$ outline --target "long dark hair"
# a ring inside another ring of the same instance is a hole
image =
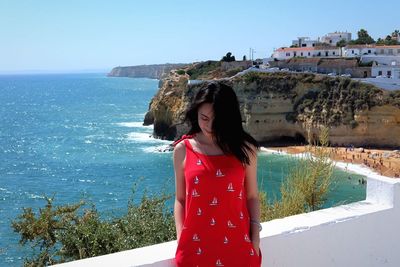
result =
[[[238,160],[244,164],[250,164],[250,157],[249,153],[257,153],[251,148],[250,144],[254,146],[256,150],[260,147],[257,141],[243,129],[241,116],[238,99],[233,89],[229,86],[221,82],[212,82],[202,86],[197,93],[186,113],[186,119],[190,124],[190,131],[186,134],[190,135],[198,133],[201,131],[198,121],[198,110],[202,104],[208,103],[212,104],[214,112],[214,119],[212,125],[212,130],[217,144],[225,154],[233,154]]]

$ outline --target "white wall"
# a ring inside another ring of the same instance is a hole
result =
[[[308,267],[321,266],[325,267],[358,266],[368,267],[379,266],[400,266],[400,180],[382,177],[378,175],[370,174],[367,183],[367,199],[363,201],[285,218],[263,223],[263,230],[261,234],[261,248],[263,256],[263,266],[274,267]],[[173,259],[176,247],[176,241],[170,242],[108,255],[58,265],[63,267],[76,266],[149,266],[173,266]]]

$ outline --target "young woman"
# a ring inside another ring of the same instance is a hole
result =
[[[210,83],[199,90],[185,116],[191,127],[188,133],[174,143],[174,164],[176,188],[174,211],[178,243],[175,259],[177,266],[191,267],[230,266],[252,267],[261,265],[261,257],[259,247],[260,240],[259,233],[261,229],[256,170],[257,170],[257,151],[259,146],[256,140],[243,130],[241,116],[238,101],[235,93],[231,87],[221,83]]]

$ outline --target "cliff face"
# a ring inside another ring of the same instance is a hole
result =
[[[161,64],[157,65],[142,65],[134,66],[120,67],[116,67],[112,69],[108,76],[113,77],[124,77],[141,78],[145,78],[160,79],[164,76],[168,74],[172,69],[177,69],[186,67],[189,64]]]
[[[330,78],[325,76],[309,74],[259,73],[249,73],[243,76],[222,80],[233,87],[239,99],[245,129],[260,142],[291,138],[303,143],[309,135],[312,139],[317,136],[319,125],[328,124],[330,128],[330,142],[337,145],[376,146],[388,146],[393,147],[400,146],[400,92],[390,93],[371,86],[348,79],[340,78]],[[172,140],[187,132],[188,126],[182,123],[185,110],[196,92],[202,85],[188,85],[189,75],[180,75],[173,72],[163,81],[161,88],[151,102],[148,114],[146,115],[148,124],[154,123],[154,132],[155,136]]]

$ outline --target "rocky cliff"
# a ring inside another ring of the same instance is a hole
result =
[[[318,134],[319,127],[323,124],[330,126],[330,142],[335,145],[344,145],[394,147],[400,147],[400,91],[390,92],[379,89],[371,85],[360,83],[348,78],[330,77],[312,74],[266,73],[257,73],[251,72],[241,76],[220,80],[227,83],[233,87],[239,99],[241,107],[243,122],[245,129],[260,142],[289,139],[305,142],[308,137],[315,138]],[[195,93],[202,85],[188,83],[190,77],[187,73],[179,75],[173,70],[161,83],[160,89],[151,102],[145,120],[145,124],[154,124],[154,135],[160,138],[172,140],[187,131],[188,126],[183,123],[184,113]]]
[[[124,77],[141,78],[145,78],[160,79],[164,76],[168,74],[172,69],[177,69],[186,67],[189,64],[160,64],[156,65],[144,65],[132,66],[120,67],[116,67],[112,69],[108,76],[115,77]]]

